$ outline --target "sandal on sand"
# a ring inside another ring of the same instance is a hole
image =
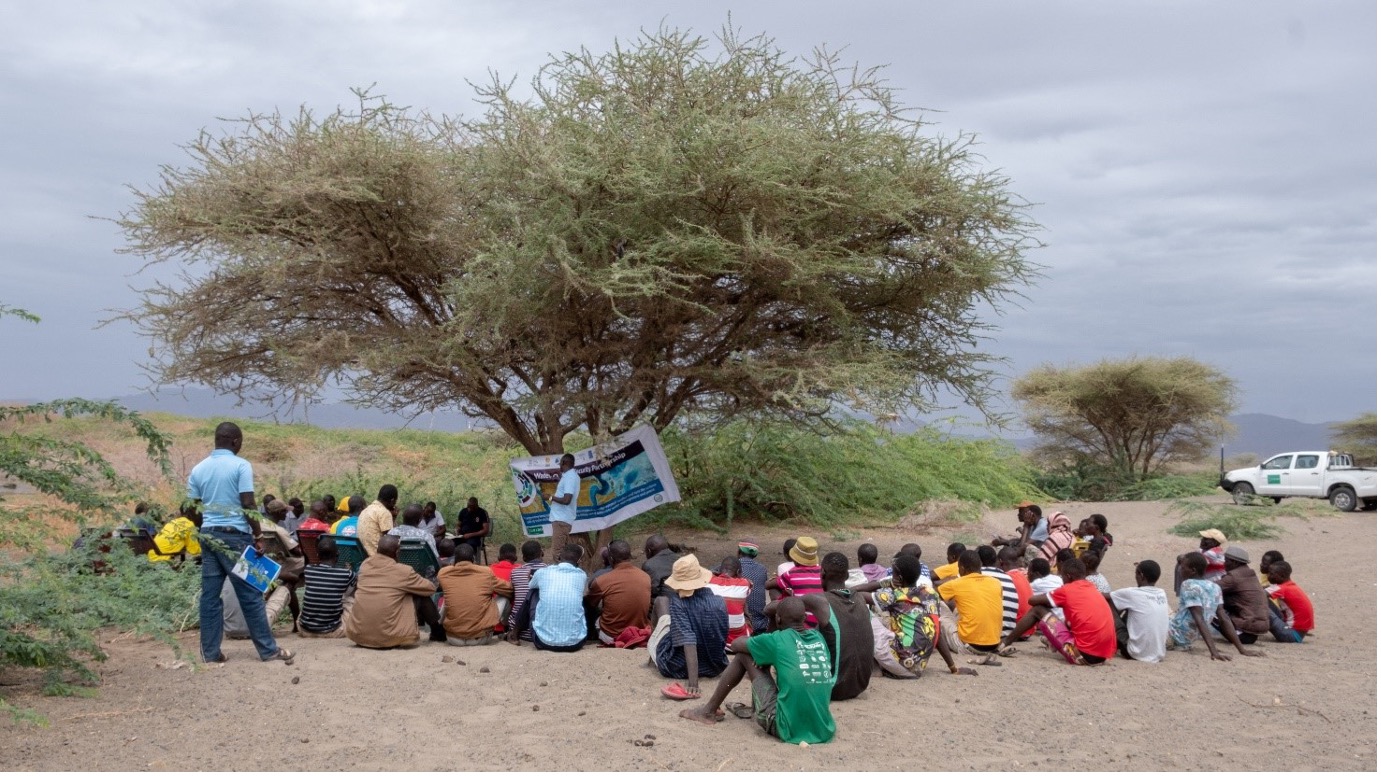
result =
[[[700,698],[701,694],[697,691],[691,691],[687,689],[679,682],[672,682],[661,689],[662,696],[666,698],[678,701],[696,699]]]
[[[734,702],[726,704],[725,709],[739,719],[751,719],[753,715],[751,707],[746,704],[739,702]]]
[[[1011,657],[1018,654],[1017,648],[1013,645],[1009,645],[998,650],[997,654],[1002,657]]]
[[[296,654],[285,648],[280,648],[276,654],[265,659],[267,661],[276,660],[280,660],[291,666]]]
[[[998,660],[996,655],[992,653],[986,653],[981,657],[969,659],[967,662],[972,665],[989,666],[1001,666],[1000,660]]]

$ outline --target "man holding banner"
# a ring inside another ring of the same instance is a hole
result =
[[[577,515],[576,499],[580,490],[580,476],[575,470],[575,457],[567,452],[560,459],[560,478],[555,494],[552,499],[549,514],[552,532],[552,549],[554,558],[558,558],[568,539]]]

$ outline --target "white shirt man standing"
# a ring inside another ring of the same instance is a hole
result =
[[[552,529],[553,557],[559,557],[562,549],[566,544],[577,515],[577,502],[580,490],[580,477],[574,467],[575,460],[573,454],[565,453],[560,460],[561,476],[550,504],[549,517]]]

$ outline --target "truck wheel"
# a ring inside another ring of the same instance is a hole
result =
[[[1280,504],[1282,500],[1282,497],[1271,497],[1274,504]]]
[[[1231,492],[1234,502],[1239,505],[1249,505],[1253,502],[1255,493],[1253,486],[1247,482],[1237,482],[1233,487]]]
[[[1333,491],[1330,495],[1330,503],[1337,509],[1344,512],[1350,512],[1355,510],[1357,506],[1357,498],[1353,488],[1346,486],[1340,486]]]

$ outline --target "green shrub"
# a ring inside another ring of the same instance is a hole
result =
[[[1223,532],[1230,541],[1278,538],[1282,531],[1275,519],[1284,511],[1269,508],[1197,501],[1177,500],[1172,509],[1185,517],[1168,531],[1177,536],[1197,538],[1201,531],[1215,528]]]

